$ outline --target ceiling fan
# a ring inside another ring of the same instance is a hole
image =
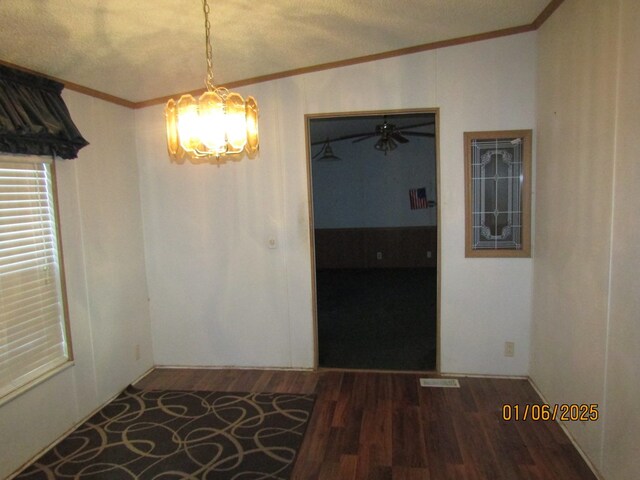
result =
[[[315,142],[315,144],[323,143],[327,146],[331,142],[350,139],[354,139],[352,143],[356,143],[377,137],[378,139],[374,145],[374,149],[384,152],[385,156],[390,151],[394,150],[399,144],[405,144],[409,142],[408,136],[435,137],[436,134],[422,131],[410,131],[412,129],[436,124],[434,120],[416,124],[399,127],[392,123],[388,122],[386,116],[383,119],[383,123],[376,125],[374,131],[352,134],[341,136],[321,142]],[[316,155],[319,155],[324,149]]]
[[[384,152],[385,156],[390,151],[396,149],[398,143],[405,144],[409,142],[408,136],[434,137],[435,133],[408,131],[411,129],[424,126],[433,125],[434,121],[406,126],[398,128],[392,123],[388,123],[386,117],[384,117],[383,123],[375,126],[375,133],[366,133],[359,135],[361,136],[352,142],[357,143],[375,137],[379,137],[377,141],[374,145],[374,149]]]

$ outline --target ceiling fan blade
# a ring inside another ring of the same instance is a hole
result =
[[[328,140],[330,142],[334,142],[343,140],[356,139],[353,143],[354,143],[378,136],[382,133],[380,132],[371,133],[367,132],[367,133],[350,134],[322,140],[311,142],[311,146],[323,144]],[[406,135],[410,133],[403,130],[407,129],[416,128],[435,124],[435,120],[396,128],[394,130],[402,135]],[[433,136],[435,135],[426,133],[422,136]],[[383,116],[384,120],[386,121],[386,116]],[[400,139],[399,142],[404,143]],[[416,135],[419,132],[415,132]]]
[[[398,130],[404,130],[426,126],[434,125],[435,124],[435,120],[431,121],[417,124],[402,126],[398,127]]]
[[[395,140],[400,143],[404,144],[409,142],[409,140],[403,136],[400,132],[396,131],[394,131],[390,136]]]
[[[352,138],[365,137],[374,136],[377,134],[368,132],[366,133],[362,133],[345,135],[327,139],[329,142],[334,142],[338,141],[352,139]],[[311,145],[317,145],[326,143],[326,139],[324,140],[320,140],[311,142]]]
[[[404,131],[403,130],[402,135],[409,136],[414,136],[431,137],[435,137],[435,133],[419,132],[408,132]]]
[[[378,133],[374,133],[372,134],[367,134],[367,135],[353,141],[352,143],[357,143],[380,135],[376,134]]]

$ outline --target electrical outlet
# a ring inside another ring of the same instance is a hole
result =
[[[504,351],[504,355],[507,357],[513,357],[515,352],[515,346],[514,342],[507,341],[505,344]]]
[[[432,258],[432,253],[431,251],[427,251],[427,258],[430,258],[428,259]]]
[[[382,258],[382,252],[377,252],[376,255],[377,260],[381,260]]]

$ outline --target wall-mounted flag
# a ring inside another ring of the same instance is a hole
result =
[[[410,202],[410,206],[412,210],[419,209],[425,209],[428,207],[427,203],[426,187],[411,189],[409,190]]]

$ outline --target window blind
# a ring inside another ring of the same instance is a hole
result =
[[[47,373],[67,362],[70,358],[66,332],[65,311],[59,255],[54,199],[51,161],[17,159],[12,157],[8,160],[0,159],[0,399],[36,380]]]

